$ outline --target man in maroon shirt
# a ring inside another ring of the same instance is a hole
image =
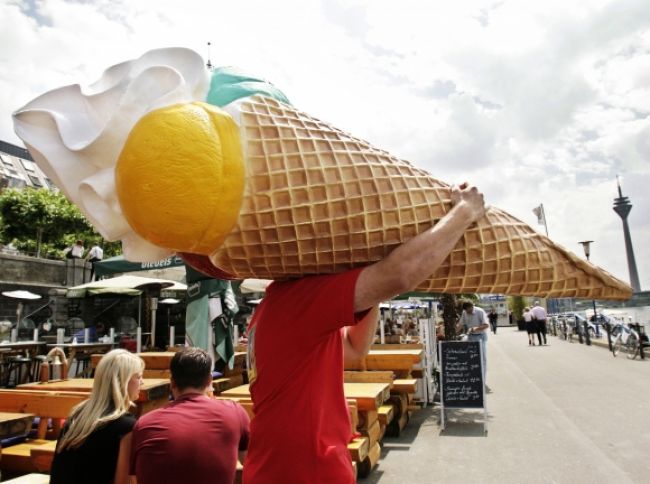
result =
[[[344,359],[359,359],[366,355],[374,336],[378,319],[376,309],[380,302],[412,289],[434,272],[447,257],[468,227],[484,215],[483,195],[475,188],[465,184],[452,189],[452,209],[432,227],[396,248],[384,259],[371,265],[338,274],[310,276],[291,281],[275,282],[268,288],[264,299],[256,311],[249,329],[249,380],[255,415],[251,423],[251,444],[244,468],[244,484],[276,484],[282,482],[297,484],[351,484],[355,482],[347,446],[351,436],[350,423],[343,392],[343,373]]]
[[[143,415],[136,423],[132,433],[131,474],[136,476],[138,484],[191,483],[230,484],[234,481],[238,456],[242,461],[248,444],[249,430],[249,417],[239,404],[229,401],[220,401],[206,396],[206,389],[211,383],[212,362],[208,354],[200,348],[189,348],[174,355],[170,365],[171,373],[171,385],[174,401],[162,408]]]

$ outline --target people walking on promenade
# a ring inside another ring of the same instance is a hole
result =
[[[547,314],[546,310],[540,306],[539,301],[535,301],[534,304],[535,304],[531,311],[532,317],[535,322],[537,335],[540,345],[542,345],[542,336],[543,338],[543,344],[546,345],[547,343],[547,323],[546,325]]]
[[[496,334],[497,330],[498,316],[495,309],[493,308],[492,307],[488,316],[489,321],[493,334]]]
[[[532,314],[529,307],[524,308],[523,316],[527,333],[528,334],[529,346],[535,346],[534,337],[536,330],[536,326],[534,320],[533,322]],[[541,344],[541,337],[539,343]]]

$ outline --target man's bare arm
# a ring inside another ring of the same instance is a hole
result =
[[[360,274],[356,285],[354,307],[355,312],[363,311],[399,294],[411,290],[433,273],[447,257],[469,226],[484,215],[485,211],[483,196],[476,187],[471,187],[464,184],[452,189],[452,209],[432,228],[418,235],[399,246],[384,259],[365,268]]]
[[[375,336],[379,314],[378,307],[374,306],[357,325],[346,327],[343,340],[344,355],[344,359],[346,363],[359,360],[365,357],[369,350]]]

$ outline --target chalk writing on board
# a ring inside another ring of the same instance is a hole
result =
[[[480,351],[480,341],[466,341],[464,342],[441,342],[441,368],[443,405],[447,407],[468,408],[480,408],[484,406],[483,400],[484,396]]]

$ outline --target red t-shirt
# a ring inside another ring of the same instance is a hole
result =
[[[136,474],[138,484],[184,483],[232,484],[235,477],[238,450],[245,450],[248,444],[249,432],[249,418],[244,409],[236,402],[215,400],[199,394],[191,394],[180,397],[163,408],[148,413],[139,418],[133,429],[131,460],[131,474]]]
[[[251,443],[244,467],[243,482],[252,484],[289,482],[293,484],[306,483],[330,483],[343,484],[355,482],[351,461],[347,446],[351,438],[351,426],[343,389],[343,363],[342,328],[358,323],[353,307],[355,286],[361,268],[339,274],[307,277],[293,281],[274,283],[267,289],[265,298],[254,314],[249,333],[249,377],[255,415],[251,422]]]

